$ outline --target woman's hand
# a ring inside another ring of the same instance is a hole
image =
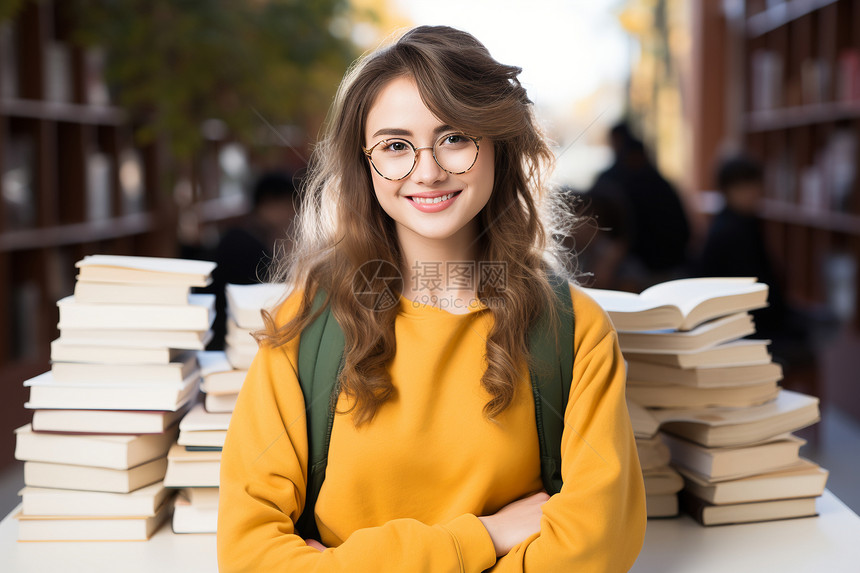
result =
[[[307,539],[305,540],[307,544],[307,545],[314,548],[320,550],[318,551],[323,551],[327,548],[326,547],[318,541],[314,539]]]
[[[511,503],[502,508],[493,515],[479,517],[490,535],[495,548],[497,557],[505,555],[516,545],[535,533],[540,532],[540,519],[542,515],[541,505],[551,498],[544,490]]]

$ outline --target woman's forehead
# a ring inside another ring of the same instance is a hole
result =
[[[382,88],[369,110],[365,126],[365,138],[370,139],[386,136],[417,137],[432,136],[449,127],[432,113],[423,102],[417,86],[411,78],[402,77],[392,80]]]

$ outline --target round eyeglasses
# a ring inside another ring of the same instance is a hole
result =
[[[432,147],[416,147],[408,140],[400,138],[393,138],[381,140],[369,148],[363,148],[363,152],[369,159],[375,171],[383,178],[394,181],[403,179],[410,175],[417,163],[419,150],[431,149],[434,160],[440,168],[449,173],[455,175],[466,173],[473,167],[477,159],[481,138],[457,132],[442,135]]]

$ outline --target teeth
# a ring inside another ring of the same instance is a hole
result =
[[[429,204],[439,203],[440,202],[449,199],[455,195],[455,193],[451,193],[435,198],[425,198],[413,196],[412,198],[416,203]]]

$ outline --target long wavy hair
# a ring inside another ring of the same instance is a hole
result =
[[[545,185],[545,178],[555,159],[533,114],[533,106],[517,77],[522,69],[495,61],[484,46],[470,34],[448,27],[420,26],[356,61],[342,80],[319,143],[315,148],[302,192],[302,203],[291,250],[275,266],[271,280],[284,283],[303,293],[298,312],[285,324],[277,324],[272,314],[264,313],[266,328],[255,334],[259,343],[277,347],[293,339],[320,314],[312,312],[313,299],[322,288],[345,337],[344,364],[338,383],[351,401],[355,426],[371,421],[378,409],[395,391],[385,366],[395,355],[394,323],[400,305],[374,309],[359,301],[354,294],[355,279],[362,264],[381,260],[400,270],[401,254],[393,220],[384,212],[375,198],[368,161],[362,152],[367,114],[381,91],[392,80],[406,76],[415,82],[424,104],[441,121],[460,130],[489,138],[495,147],[494,186],[487,205],[479,213],[478,261],[502,262],[507,274],[503,285],[476,276],[478,300],[492,300],[493,325],[486,342],[486,369],[480,382],[491,397],[484,407],[484,415],[492,419],[509,406],[520,378],[522,362],[529,359],[528,332],[543,310],[548,310],[551,324],[558,325],[548,272],[565,275],[565,256],[554,237],[565,235],[574,220],[557,189]],[[368,291],[381,292],[392,286],[382,277],[369,277]]]

